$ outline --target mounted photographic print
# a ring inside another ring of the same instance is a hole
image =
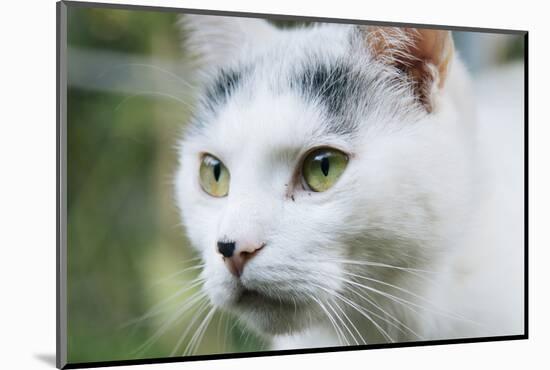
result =
[[[72,2],[58,2],[58,368],[213,359],[527,338],[526,136],[526,32],[228,12]]]

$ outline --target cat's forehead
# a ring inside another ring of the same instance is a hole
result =
[[[352,41],[353,29],[347,26],[335,25],[325,25],[317,27],[299,29],[291,31],[280,31],[272,38],[261,45],[245,45],[240,52],[240,56],[214,70],[205,80],[202,98],[204,108],[215,108],[228,102],[233,98],[239,99],[236,92],[249,95],[258,94],[267,89],[274,95],[286,93],[290,90],[309,93],[309,99],[332,92],[336,88],[346,88],[345,83],[353,80],[353,66],[357,66],[357,62],[352,59]]]
[[[386,106],[391,110],[399,105],[392,102],[392,90],[384,86],[384,77],[376,63],[364,69],[365,55],[354,51],[354,29],[348,26],[329,25],[322,27],[307,28],[291,31],[281,31],[278,37],[257,49],[244,49],[242,56],[235,61],[217,69],[205,83],[193,127],[196,137],[209,145],[223,147],[227,151],[233,146],[237,147],[256,144],[271,147],[290,146],[303,147],[315,142],[325,144],[335,136],[350,137],[356,134],[370,114],[375,113]]]
[[[213,152],[227,159],[232,157],[249,156],[258,159],[265,155],[273,157],[287,155],[300,152],[321,144],[328,145],[334,142],[342,141],[338,135],[327,133],[325,129],[326,119],[324,112],[317,106],[309,104],[297,94],[291,91],[275,95],[266,89],[251,96],[244,94],[235,97],[221,108],[216,117],[203,129],[203,133],[197,138],[201,143],[204,150]]]

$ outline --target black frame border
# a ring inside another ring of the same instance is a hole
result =
[[[56,367],[60,369],[72,369],[181,362],[289,355],[356,351],[363,350],[431,346],[438,345],[461,344],[521,340],[529,339],[529,235],[529,190],[529,148],[528,144],[529,140],[529,101],[528,97],[529,85],[529,55],[528,30],[520,30],[452,26],[444,25],[394,22],[276,14],[181,8],[171,7],[72,1],[61,0],[56,3],[56,82],[56,257]],[[72,363],[67,362],[67,295],[66,259],[66,179],[66,134],[67,130],[66,111],[67,107],[66,92],[67,31],[66,10],[68,6],[73,7],[184,13],[282,20],[355,24],[365,24],[383,26],[426,28],[485,33],[512,34],[524,36],[524,215],[524,334],[518,335],[404,342],[379,344],[264,351],[228,353],[188,356]]]

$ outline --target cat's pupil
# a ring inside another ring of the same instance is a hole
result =
[[[218,182],[220,177],[221,171],[221,166],[219,162],[218,161],[215,165],[214,163],[213,169],[214,177],[216,182]]]
[[[326,156],[321,159],[321,169],[324,175],[324,176],[328,176],[329,168],[329,160],[327,156]]]

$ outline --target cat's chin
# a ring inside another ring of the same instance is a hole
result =
[[[246,319],[245,321],[254,329],[262,334],[271,335],[277,335],[294,333],[303,330],[307,328],[312,314],[308,303],[295,299],[282,297],[274,298],[254,290],[247,289],[243,289],[232,305],[232,311]]]

